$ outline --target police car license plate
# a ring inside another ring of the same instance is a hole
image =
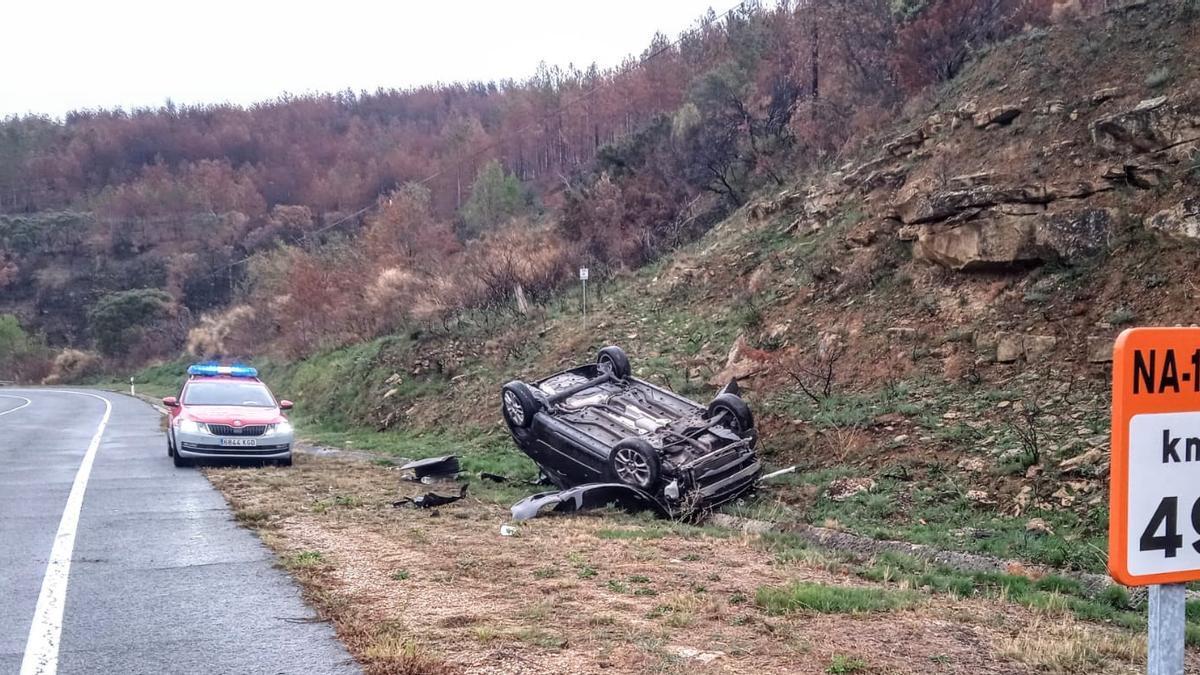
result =
[[[257,444],[257,439],[251,438],[223,438],[219,441],[221,446],[230,447],[255,447]]]

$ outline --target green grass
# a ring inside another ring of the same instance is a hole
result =
[[[321,552],[315,551],[305,551],[287,556],[283,560],[284,566],[290,569],[299,569],[317,567],[325,563],[325,557]]]
[[[1102,573],[1106,563],[1107,507],[1097,507],[1083,516],[1067,510],[1029,509],[1018,518],[1007,517],[988,507],[981,507],[966,499],[965,494],[970,485],[958,483],[951,475],[940,479],[928,478],[923,481],[907,481],[894,478],[877,477],[875,491],[858,494],[839,502],[822,496],[829,481],[819,483],[822,494],[806,515],[809,522],[837,521],[843,528],[863,536],[885,539],[898,539],[943,549],[982,553],[1006,559],[1017,559],[1061,568]],[[1044,518],[1057,534],[1047,535],[1028,532],[1024,526],[1031,517]]]
[[[837,674],[845,674],[862,672],[866,670],[868,666],[866,661],[860,658],[847,656],[838,654],[832,657],[830,664],[826,669],[826,673]]]
[[[891,611],[912,605],[918,597],[915,593],[887,589],[840,586],[830,586],[806,582],[796,582],[786,587],[759,587],[755,596],[756,605],[768,614],[779,615],[805,611],[821,613],[844,613],[855,614]]]

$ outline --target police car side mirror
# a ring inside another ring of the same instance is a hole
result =
[[[294,405],[292,401],[288,400],[279,400],[279,406],[281,410],[291,410]]]
[[[166,406],[171,408],[178,407],[179,403],[176,397],[172,396],[162,398],[162,403]]]

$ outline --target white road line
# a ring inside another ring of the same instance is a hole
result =
[[[2,394],[0,394],[0,398],[6,398],[19,399],[24,401],[23,404],[14,408],[0,412],[0,416],[2,416],[15,412],[24,408],[31,404],[31,400],[22,396]]]
[[[112,404],[108,399],[95,394],[73,391],[45,390],[49,393],[65,393],[91,397],[104,401],[105,411],[76,474],[54,541],[26,645],[20,675],[52,675],[56,674],[68,579],[76,532],[84,496],[93,463],[112,410]]]

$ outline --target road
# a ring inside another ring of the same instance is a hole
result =
[[[225,501],[197,469],[175,469],[167,457],[160,413],[144,402],[122,395],[81,390],[17,389],[0,387],[0,673],[349,673],[360,672],[327,623],[317,621],[292,579],[273,566],[274,557],[253,534],[237,526]]]

